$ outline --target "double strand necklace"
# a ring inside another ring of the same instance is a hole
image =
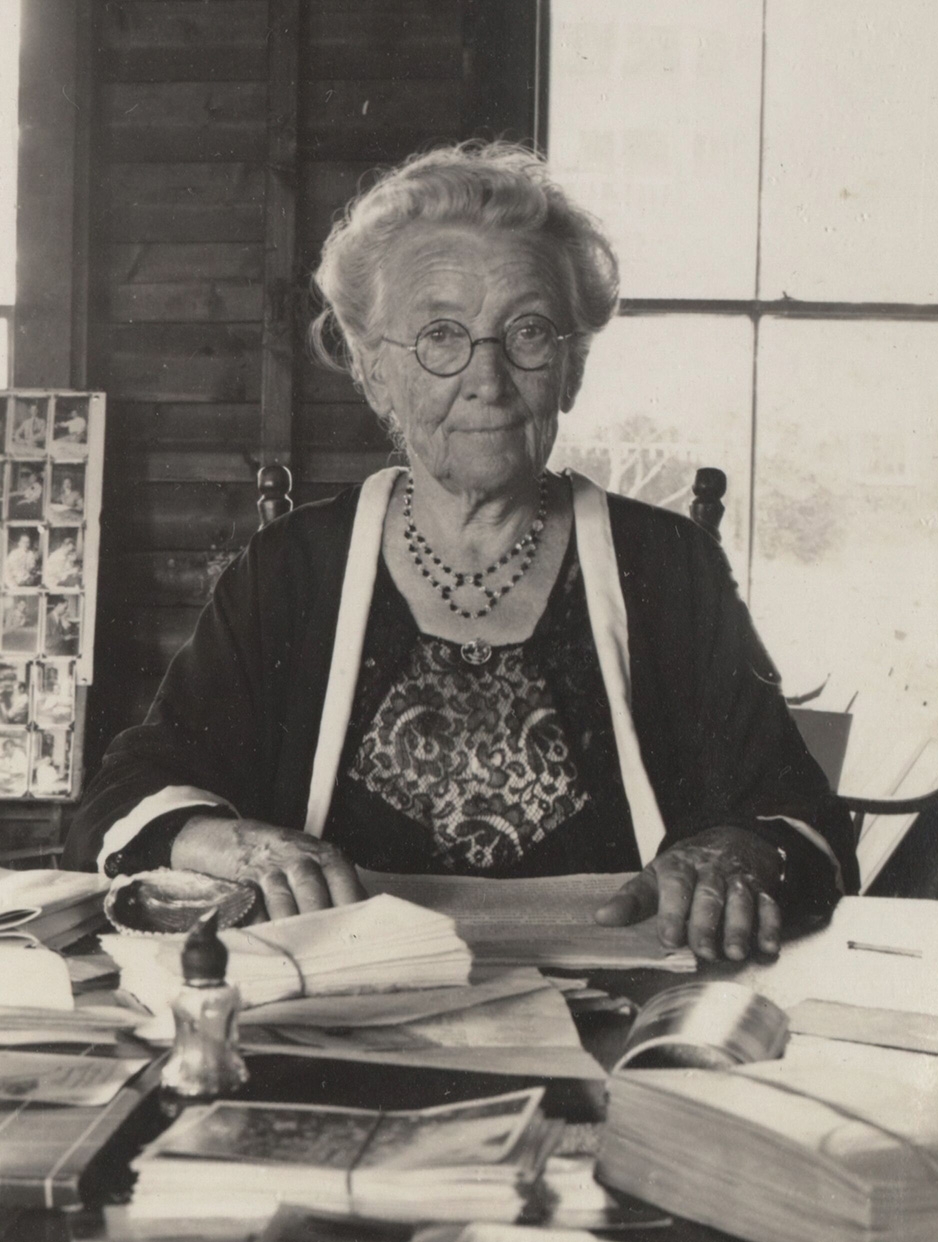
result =
[[[548,498],[546,475],[541,475],[539,482],[539,507],[529,530],[505,552],[483,570],[470,572],[455,570],[444,562],[417,527],[413,518],[414,479],[412,473],[408,473],[403,505],[404,537],[411,558],[428,584],[446,603],[451,612],[466,620],[476,620],[486,617],[523,577],[535,559],[546,519]],[[479,637],[461,645],[460,654],[468,664],[479,665],[487,663],[492,653],[492,646]],[[485,603],[475,610],[465,608],[453,598],[453,592],[463,587],[475,587],[485,598]],[[518,557],[522,558],[514,573],[499,586],[488,584],[495,574]]]

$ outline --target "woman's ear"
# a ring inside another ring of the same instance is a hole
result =
[[[353,375],[360,385],[370,406],[379,417],[387,418],[393,410],[393,401],[385,379],[383,363],[385,353],[380,347],[373,349],[357,348],[353,353]]]
[[[561,394],[560,408],[563,413],[567,413],[572,409],[581,386],[584,374],[585,360],[578,352],[572,352],[568,361]]]

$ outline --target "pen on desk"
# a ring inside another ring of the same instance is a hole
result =
[[[912,949],[874,944],[851,940],[848,940],[847,945],[848,949],[891,955],[921,959],[924,952],[920,949]]]

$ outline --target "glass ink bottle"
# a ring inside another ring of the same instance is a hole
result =
[[[248,1080],[248,1070],[237,1048],[238,1032],[237,1021],[240,999],[237,988],[224,980],[229,953],[217,933],[218,912],[214,909],[201,917],[186,939],[181,956],[184,983],[172,1007],[175,1021],[175,1038],[172,1052],[162,1071],[162,1086],[173,1095],[189,1099],[207,1099],[236,1092]]]

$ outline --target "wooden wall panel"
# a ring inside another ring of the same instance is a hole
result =
[[[300,60],[303,77],[315,83],[330,79],[379,78],[406,81],[421,78],[460,78],[463,71],[462,34],[465,7],[461,0],[356,0],[320,0],[308,6],[308,18],[303,35]]]
[[[264,241],[264,168],[240,163],[219,163],[143,164],[119,163],[107,166],[107,179],[96,204],[98,237],[109,242],[212,242]]]
[[[266,78],[265,42],[268,22],[265,7],[254,0],[226,0],[223,23],[213,6],[184,0],[123,0],[103,5],[99,29],[101,75],[108,79],[144,82],[201,81],[261,81]]]
[[[292,456],[297,503],[328,496],[392,460],[391,444],[347,376],[312,366],[304,348],[306,285],[332,221],[369,171],[433,143],[469,137],[481,96],[476,74],[479,20],[505,0],[94,0],[97,97],[92,137],[93,235],[89,383],[107,390],[109,406],[97,675],[89,719],[88,753],[92,764],[114,731],[141,718],[168,659],[189,632],[221,567],[257,527],[255,472],[264,455]]]

